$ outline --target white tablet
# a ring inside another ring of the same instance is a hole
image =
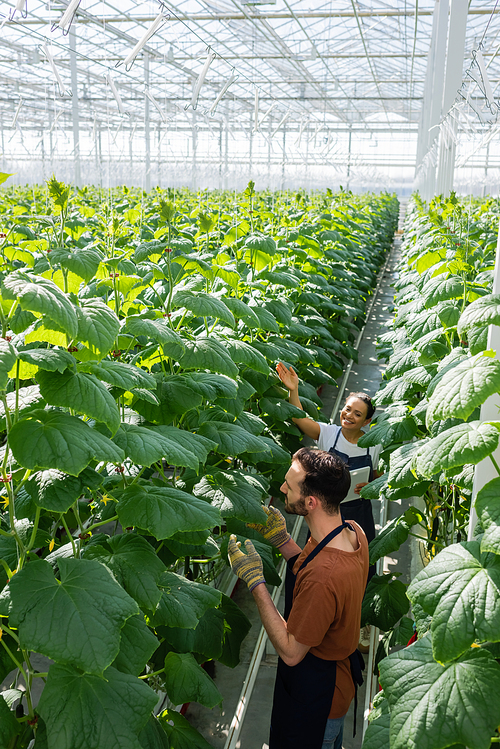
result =
[[[362,483],[366,483],[369,481],[370,471],[370,466],[365,466],[354,470],[350,470],[351,481],[351,485],[348,493],[346,497],[343,502],[361,498],[359,495],[354,493],[354,490],[357,484]]]

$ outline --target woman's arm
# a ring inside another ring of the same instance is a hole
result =
[[[296,407],[303,410],[298,393],[299,379],[292,367],[288,368],[280,361],[276,368],[277,373],[284,386],[289,390],[289,402]],[[293,422],[298,426],[301,431],[312,439],[317,440],[320,434],[320,428],[319,423],[308,417],[302,418],[292,418]]]

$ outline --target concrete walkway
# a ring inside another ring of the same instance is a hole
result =
[[[208,710],[197,704],[190,705],[186,716],[214,749],[225,749],[230,727],[261,627],[252,596],[244,586],[240,584],[233,598],[252,621],[252,630],[243,644],[241,664],[234,670],[216,664],[216,682],[225,699],[221,710]],[[385,365],[377,360],[375,344],[377,336],[385,331],[385,323],[392,318],[392,306],[394,291],[391,285],[397,276],[401,239],[397,236],[383,274],[379,281],[378,292],[359,347],[359,362],[353,364],[347,381],[344,396],[353,391],[364,391],[374,396],[380,384]],[[231,744],[231,749],[268,749],[268,739],[274,682],[277,662],[276,653],[268,641],[265,653],[260,665],[253,690],[249,699],[238,740]],[[358,692],[358,709],[356,725],[356,737],[353,738],[353,704],[348,712],[345,725],[343,749],[360,749],[362,742],[365,689],[364,685]],[[386,560],[390,570],[402,572],[402,582],[409,583],[409,549],[405,545],[394,559]],[[338,414],[331,414],[338,393],[334,387],[328,387],[322,392],[324,420],[338,422]],[[399,515],[405,509],[396,503],[390,503],[388,519]],[[374,500],[373,511],[376,524],[380,514],[380,501]],[[305,542],[307,528],[304,522],[298,542],[302,547]],[[405,205],[401,205],[400,229],[402,229]],[[283,611],[283,595],[278,608]],[[293,522],[294,518],[288,516],[287,521]]]

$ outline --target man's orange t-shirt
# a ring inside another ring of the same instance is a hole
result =
[[[358,544],[357,549],[350,552],[326,546],[297,576],[293,597],[293,604],[287,623],[287,629],[299,643],[310,646],[310,652],[319,658],[337,661],[336,685],[329,718],[339,718],[345,715],[354,696],[354,689],[348,656],[356,650],[359,640],[361,608],[368,572],[368,545],[365,534],[357,523],[349,521],[356,533]],[[296,575],[304,559],[317,547],[317,542],[311,537],[296,562],[293,570]]]

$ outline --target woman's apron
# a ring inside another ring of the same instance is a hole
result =
[[[358,499],[341,502],[340,508],[342,513],[346,520],[352,520],[358,523],[364,531],[368,541],[369,542],[375,538],[375,529],[371,501],[360,498]],[[350,471],[368,466],[370,468],[369,481],[373,481],[374,473],[372,460],[367,447],[366,454],[358,456],[351,457],[337,449],[336,445],[340,436],[341,430],[339,429],[334,443],[328,452],[337,456],[346,463]]]
[[[302,661],[294,666],[289,666],[279,657],[274,693],[269,745],[269,749],[321,749],[326,726],[332,703],[336,680],[336,662],[322,659],[308,652]],[[285,608],[284,619],[288,619],[292,604],[296,576],[292,571],[299,554],[288,560],[285,582]],[[324,538],[302,563],[299,572],[336,536],[345,528],[350,527],[342,518],[342,524]],[[361,685],[362,681],[360,654],[356,651],[350,657],[353,682]]]

